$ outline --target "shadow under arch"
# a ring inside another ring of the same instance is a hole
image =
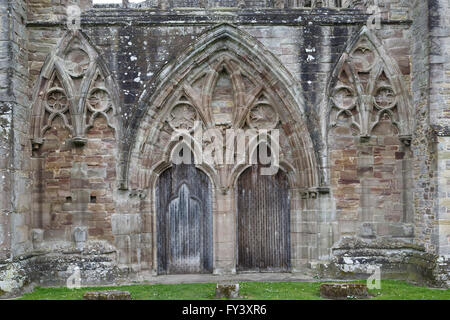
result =
[[[293,189],[297,184],[297,180],[295,174],[295,169],[291,163],[282,158],[280,158],[278,154],[278,159],[274,161],[273,149],[280,150],[280,146],[274,139],[270,139],[270,144],[266,139],[262,139],[250,146],[249,154],[248,155],[249,159],[253,159],[248,163],[244,163],[238,164],[234,166],[231,172],[229,179],[229,185],[236,189],[239,178],[246,170],[254,165],[258,164],[259,148],[262,144],[266,145],[269,152],[269,156],[271,159],[270,163],[273,164],[275,161],[275,165],[288,177],[289,187]],[[278,171],[274,173],[276,175]],[[275,148],[272,146],[275,145]]]
[[[185,140],[179,141],[172,141],[167,147],[167,151],[165,154],[166,156],[154,165],[150,170],[151,173],[146,184],[147,188],[150,188],[151,190],[155,190],[156,184],[159,176],[166,170],[172,167],[174,164],[172,160],[174,156],[174,154],[179,148],[183,148],[184,151],[189,150],[191,153],[192,164],[198,169],[208,176],[208,177],[214,190],[217,186],[217,173],[212,166],[205,162],[201,161],[202,154],[198,152],[199,143],[192,138],[190,142],[196,146],[193,147],[187,144]]]

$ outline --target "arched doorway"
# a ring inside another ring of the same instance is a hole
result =
[[[158,263],[157,270],[159,274],[177,274],[212,273],[213,261],[212,243],[213,239],[211,193],[210,181],[207,175],[193,165],[181,164],[174,165],[161,174],[158,181],[156,191],[157,227],[157,251]]]
[[[193,139],[204,152],[221,140],[228,146],[228,129],[234,129],[235,159],[230,159],[227,150],[223,150],[223,163],[211,164],[201,167],[206,169],[211,180],[214,211],[214,268],[216,273],[236,271],[238,257],[237,234],[237,178],[242,172],[242,164],[236,152],[239,146],[239,135],[252,136],[252,130],[278,130],[280,159],[289,175],[289,188],[283,186],[285,209],[280,212],[287,212],[289,192],[293,192],[291,207],[300,208],[301,199],[294,190],[307,190],[320,185],[319,173],[315,148],[303,116],[304,104],[298,87],[292,85],[296,81],[281,63],[252,36],[230,25],[221,25],[210,30],[193,46],[194,50],[188,50],[163,70],[164,77],[157,79],[155,90],[146,90],[140,99],[141,118],[135,118],[137,131],[130,134],[132,141],[127,159],[123,161],[121,176],[125,187],[141,190],[148,190],[152,200],[144,201],[142,214],[157,212],[156,206],[167,206],[169,199],[154,198],[161,168],[171,161],[173,146],[177,141],[172,140],[177,130],[187,130],[194,133]],[[273,263],[262,264],[255,270],[286,270],[301,267],[304,249],[309,244],[294,242],[290,253],[289,244],[283,244],[285,255],[280,265]],[[155,224],[145,226],[156,240],[147,246],[152,247],[151,262],[157,272],[168,273],[168,264],[164,259],[169,257],[168,247],[160,248],[162,240],[157,241],[161,233],[156,234],[158,221],[155,213]],[[159,188],[169,188],[171,193],[168,197],[179,197],[179,182],[172,187],[160,185]],[[289,211],[295,221],[301,221],[301,209]],[[195,133],[201,128],[204,134],[208,129],[216,130],[209,136]],[[289,231],[286,225],[283,239],[289,242]],[[222,154],[220,147],[213,150],[214,156]],[[297,234],[292,239],[298,240],[305,239]],[[178,85],[173,86],[173,79],[178,79]],[[288,223],[287,213],[282,220]],[[193,186],[188,186],[191,195]],[[162,251],[167,253],[162,258]]]
[[[253,165],[245,170],[238,179],[237,192],[237,206],[238,214],[237,225],[238,253],[237,270],[241,272],[245,271],[268,272],[281,272],[290,270],[290,205],[288,180],[286,174],[280,169],[276,175],[261,175],[261,165]]]

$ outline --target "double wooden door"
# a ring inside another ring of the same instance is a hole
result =
[[[173,166],[161,174],[158,181],[156,191],[157,223],[157,251],[158,261],[157,270],[159,274],[211,273],[213,268],[213,239],[211,185],[208,176],[193,165],[182,164]],[[243,172],[238,181],[237,192],[237,248],[238,252],[237,267],[238,271],[273,272],[282,272],[290,270],[290,206],[288,181],[286,175],[280,170],[276,175],[270,176],[260,175],[260,166],[254,165]],[[218,226],[222,228],[229,228],[232,226]]]

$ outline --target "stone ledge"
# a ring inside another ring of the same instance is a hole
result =
[[[223,12],[224,11],[174,11],[164,12],[149,10],[110,9],[108,10],[93,10],[83,13],[81,20],[81,26],[100,25],[124,25],[128,26],[153,25],[213,25],[223,23],[229,23],[239,25],[257,25],[308,26],[312,23],[316,25],[326,26],[333,25],[364,25],[370,15],[356,11],[343,11],[341,12],[332,10],[312,12],[309,10],[284,11],[276,10],[254,10]],[[66,22],[64,18],[56,21],[40,20],[29,21],[26,26],[31,27],[56,26],[65,26]],[[413,21],[408,19],[403,20],[382,19],[381,24],[410,25]]]
[[[382,279],[391,279],[412,281],[419,284],[423,284],[431,286],[441,287],[445,285],[437,276],[436,272],[436,268],[438,261],[438,257],[432,253],[426,252],[423,247],[413,244],[393,239],[383,239],[365,240],[353,238],[344,238],[335,245],[332,250],[333,254],[330,262],[323,263],[316,268],[321,278],[344,279],[366,279],[373,274],[373,269],[379,266],[381,273]]]

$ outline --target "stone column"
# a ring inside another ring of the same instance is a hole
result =
[[[11,112],[12,112],[10,104],[6,103],[1,103],[0,106],[0,264],[10,257],[10,245],[11,247],[10,238],[11,234],[10,230],[11,202],[11,177],[9,169],[10,161],[9,157],[10,155],[10,138]],[[0,62],[1,60],[2,49],[0,46]],[[0,73],[2,72],[0,67]]]
[[[437,175],[438,191],[438,197],[437,202],[438,202],[436,239],[434,239],[437,244],[437,253],[446,263],[450,264],[450,187],[450,131],[446,135],[442,134],[437,137],[437,153],[438,171]]]
[[[0,7],[0,153],[0,260],[4,257],[12,257],[25,253],[30,247],[29,234],[30,212],[30,183],[29,179],[30,153],[31,152],[27,137],[28,133],[28,105],[29,107],[27,80],[28,76],[26,43],[27,35],[25,27],[27,10],[25,1],[8,1],[0,0]]]
[[[11,113],[12,112],[10,104],[7,103],[8,95],[7,89],[2,84],[0,87],[0,263],[8,258],[10,250],[9,214],[11,210],[10,195],[10,178],[8,169],[9,165],[10,145]],[[9,25],[8,8],[8,1],[0,1],[0,83],[7,83],[7,73],[9,65],[8,56]]]
[[[319,232],[320,226],[319,222],[321,219],[319,192],[316,188],[306,189],[291,189],[291,267],[294,272],[298,272],[309,266],[316,264],[319,256]]]
[[[30,205],[31,197],[30,188],[29,169],[31,152],[27,136],[28,126],[28,110],[29,106],[27,80],[28,76],[27,33],[25,28],[27,13],[26,1],[21,0],[11,1],[0,0],[0,266],[0,294],[13,292],[19,289],[28,278],[20,264],[16,263],[17,257],[26,253],[31,249],[29,226],[30,222]]]
[[[302,217],[302,213],[305,208],[305,204],[306,198],[302,199],[302,190],[298,189],[289,189],[291,202],[290,209],[290,213],[291,253],[291,267],[294,272],[299,271],[305,266],[306,260],[304,253],[306,249],[306,244],[302,240],[302,231],[305,227],[304,223],[307,223],[307,221],[303,221]]]
[[[229,273],[236,273],[236,258],[237,254],[236,249],[236,213],[234,201],[234,197],[235,191],[232,189],[229,190],[215,189],[216,205],[213,212],[214,236],[214,274]]]
[[[450,284],[450,115],[449,111],[450,107],[450,58],[448,54],[450,46],[450,27],[448,22],[448,18],[450,13],[450,5],[448,1],[444,0],[430,0],[428,9],[429,15],[428,19],[429,35],[429,100],[430,122],[436,136],[434,149],[437,155],[436,185],[437,189],[434,193],[434,215],[435,221],[431,237],[431,248],[440,256],[439,265],[440,278]]]
[[[72,215],[72,224],[73,222],[71,233],[72,237],[72,241],[74,241],[77,248],[82,249],[87,241],[88,235],[88,224],[91,213],[88,209],[88,205],[91,201],[90,194],[89,182],[87,178],[88,171],[86,162],[74,162],[71,171],[71,178],[70,182],[72,197],[71,209]]]
[[[318,210],[317,214],[318,218],[318,261],[326,261],[330,260],[332,253],[331,249],[335,241],[334,237],[338,232],[338,225],[336,219],[335,211],[332,210],[332,204],[331,199],[330,192],[329,188],[325,187],[326,188],[319,188],[318,193],[318,201],[317,199]]]

